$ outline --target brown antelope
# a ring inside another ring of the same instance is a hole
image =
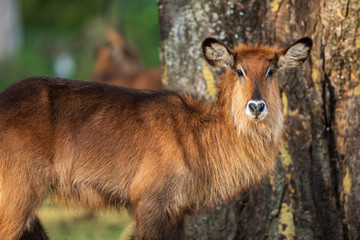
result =
[[[214,104],[172,91],[143,91],[95,83],[45,77],[29,78],[11,86],[0,93],[0,238],[4,240],[18,239],[27,226],[31,226],[33,217],[46,197],[53,195],[69,204],[80,204],[94,210],[127,208],[135,218],[134,239],[184,239],[184,216],[196,214],[199,209],[233,199],[242,191],[260,182],[273,168],[283,131],[282,108],[276,71],[300,65],[308,58],[312,45],[311,39],[303,38],[288,47],[278,51],[266,46],[241,46],[231,49],[214,39],[208,38],[202,44],[204,56],[210,65],[227,68],[226,72],[218,84],[218,99]]]
[[[120,33],[106,23],[105,24],[105,33],[108,41],[108,45],[100,47],[97,52],[97,58],[94,69],[92,81],[138,89],[153,90],[159,90],[162,88],[161,73],[159,69],[155,69],[145,68],[142,64],[137,54],[131,50],[122,37]]]

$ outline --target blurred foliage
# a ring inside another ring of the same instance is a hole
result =
[[[21,5],[25,29],[41,29],[45,31],[52,31],[56,33],[63,34],[65,33],[70,34],[83,24],[89,19],[99,14],[99,11],[102,6],[102,1],[96,0],[77,1],[75,0],[64,0],[60,1],[56,0],[22,0]]]
[[[70,0],[59,1],[55,0],[20,0],[20,7],[23,32],[23,44],[15,56],[0,61],[0,90],[14,82],[27,77],[45,75],[54,77],[53,65],[57,56],[62,53],[68,53],[74,58],[76,70],[73,77],[75,79],[86,80],[90,79],[96,58],[96,49],[106,43],[102,24],[105,0]],[[138,51],[146,66],[159,66],[159,48],[160,44],[159,35],[158,16],[156,0],[115,0],[106,2],[110,4],[110,10],[106,12],[106,16],[112,25],[120,30],[131,47]]]
[[[127,0],[124,6],[122,16],[123,14],[123,27],[125,35],[129,43],[140,52],[143,57],[145,64],[149,66],[159,66],[160,64],[159,56],[160,40],[160,34],[156,1],[150,0],[143,0],[139,1],[133,0]]]

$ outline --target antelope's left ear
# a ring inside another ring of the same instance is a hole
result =
[[[277,51],[278,61],[278,67],[279,69],[291,67],[295,67],[300,65],[303,64],[310,54],[311,49],[313,44],[311,39],[306,37],[301,39],[297,41],[293,44],[286,48],[281,49]]]
[[[232,68],[234,66],[235,60],[233,52],[226,46],[224,44],[217,40],[213,38],[207,38],[203,41],[202,46],[203,54],[208,63],[213,66],[218,67]]]

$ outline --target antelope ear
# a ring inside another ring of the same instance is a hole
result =
[[[311,49],[313,44],[311,39],[309,38],[303,38],[286,48],[281,49],[277,51],[278,61],[278,67],[279,69],[291,67],[295,67],[300,65],[303,64],[310,54]]]
[[[234,60],[234,55],[230,49],[229,49],[223,44],[219,41],[213,38],[207,38],[203,41],[202,46],[203,54],[208,63],[213,66],[218,67],[222,67],[231,68],[234,66],[235,58]]]

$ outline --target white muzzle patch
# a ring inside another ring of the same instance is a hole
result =
[[[251,119],[256,120],[263,120],[266,116],[268,112],[268,109],[266,105],[265,101],[261,100],[249,100],[247,104],[245,112]]]

